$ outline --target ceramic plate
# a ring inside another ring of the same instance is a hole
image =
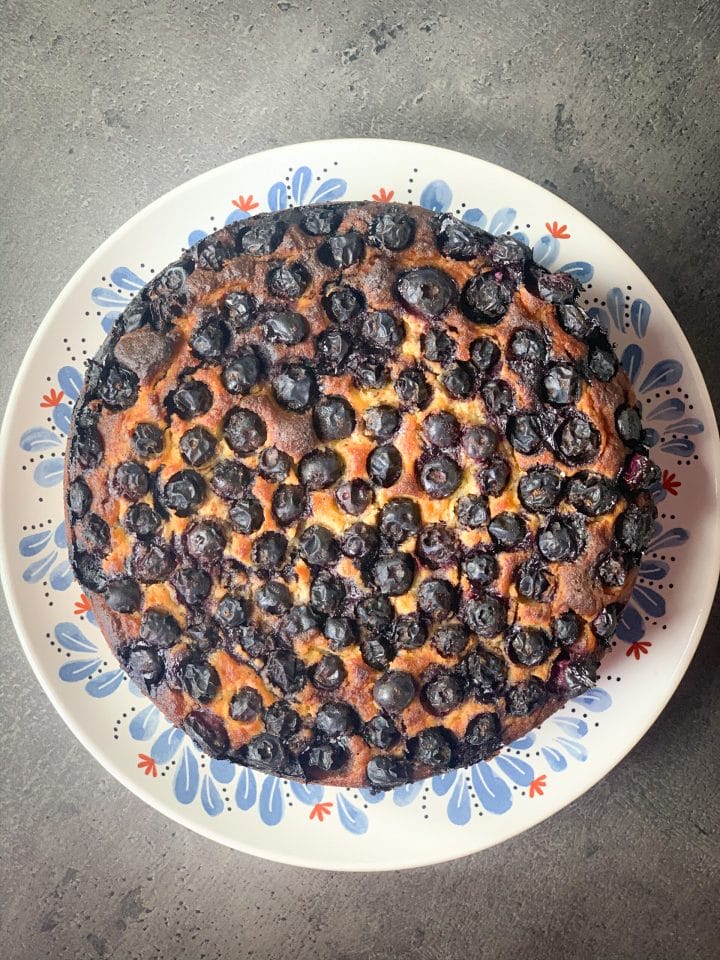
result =
[[[680,327],[648,279],[604,233],[562,200],[512,173],[478,159],[434,147],[393,141],[339,140],[289,146],[237,160],[173,190],[134,217],[95,252],[64,289],[38,331],[22,367],[5,416],[1,452],[2,577],[21,642],[43,688],[72,731],[109,772],[164,815],[216,841],[275,861],[340,870],[395,869],[444,861],[481,850],[525,830],[559,810],[598,782],[646,732],[678,684],[703,631],[717,579],[720,544],[717,478],[720,474],[718,433],[705,384]],[[585,285],[585,307],[606,316],[612,336],[641,401],[663,479],[654,492],[658,508],[657,529],[597,688],[574,700],[541,727],[490,761],[383,794],[300,785],[205,757],[131,685],[109,652],[67,563],[62,501],[62,475],[66,433],[83,378],[83,368],[130,297],[184,248],[223,224],[257,212],[310,202],[368,198],[411,202],[456,215],[493,233],[514,234],[533,247],[537,262],[575,274]]]

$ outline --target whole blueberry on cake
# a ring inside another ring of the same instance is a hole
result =
[[[486,759],[593,684],[652,534],[655,514],[648,490],[658,477],[646,448],[639,406],[600,321],[579,307],[576,279],[538,267],[523,243],[414,206],[362,202],[291,209],[234,223],[207,237],[156,276],[125,309],[87,370],[84,391],[75,408],[66,465],[66,509],[71,561],[107,641],[133,681],[209,755],[303,781],[383,789]]]

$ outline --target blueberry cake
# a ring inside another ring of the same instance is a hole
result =
[[[600,321],[579,307],[576,279],[538,267],[526,246],[511,236],[495,237],[453,217],[410,206],[360,202],[298,208],[235,222],[206,238],[153,278],[126,308],[87,371],[84,392],[76,405],[67,455],[66,506],[71,562],[106,638],[133,681],[208,754],[295,779],[383,789],[490,757],[591,685],[632,587],[656,517],[649,491],[658,474],[647,452],[638,404]]]

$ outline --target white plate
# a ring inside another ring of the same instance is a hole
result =
[[[171,191],[130,220],[95,252],[64,289],[41,326],[23,363],[5,417],[1,446],[2,579],[23,647],[47,695],[73,732],[105,768],[139,796],[172,819],[218,842],[277,861],[340,870],[394,869],[439,862],[475,852],[522,832],[555,812],[597,783],[645,733],[678,685],[701,636],[717,580],[720,551],[718,492],[720,445],[710,400],[697,364],[676,320],[645,276],[604,233],[562,200],[516,175],[478,159],[434,147],[393,141],[337,140],[287,146],[232,162]],[[95,352],[111,322],[134,292],[197,237],[249,212],[320,200],[391,197],[462,215],[496,233],[522,233],[542,264],[575,272],[586,284],[585,303],[608,314],[611,332],[642,401],[646,424],[658,431],[653,455],[663,469],[664,485],[658,489],[658,529],[597,689],[573,701],[536,731],[492,761],[381,795],[294,784],[206,758],[131,686],[106,647],[67,565],[62,517],[62,474],[65,434],[82,379],[83,360]]]

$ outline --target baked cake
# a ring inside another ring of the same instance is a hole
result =
[[[133,681],[208,754],[287,777],[380,790],[490,757],[593,683],[653,530],[655,511],[648,490],[658,477],[645,445],[639,406],[600,321],[578,306],[578,281],[536,265],[527,247],[510,235],[495,237],[453,217],[412,206],[359,202],[297,208],[235,222],[206,238],[153,278],[126,308],[87,371],[84,391],[75,408],[66,465],[67,523],[72,564],[106,638]]]

